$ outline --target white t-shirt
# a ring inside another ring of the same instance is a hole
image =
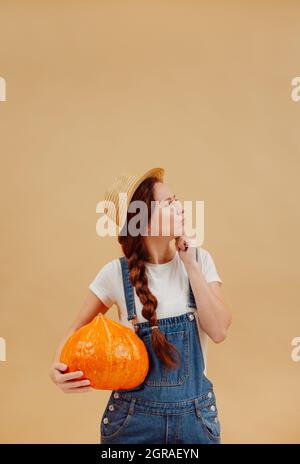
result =
[[[168,262],[160,264],[149,263],[145,263],[148,280],[148,285],[150,290],[156,297],[158,302],[156,311],[157,319],[176,316],[196,309],[188,307],[188,296],[189,284],[188,275],[183,262],[180,257],[177,249],[174,258]],[[131,323],[127,318],[127,312],[122,277],[121,265],[120,260],[117,258],[106,263],[99,271],[89,286],[89,289],[98,296],[103,303],[109,308],[114,304],[116,304],[118,311],[119,322],[133,330],[134,329]],[[208,251],[201,247],[198,248],[200,260],[199,265],[207,282],[218,282],[222,285],[222,281],[218,273],[212,257]],[[134,292],[137,320],[136,322],[148,322],[141,314],[142,305],[134,287]],[[207,342],[207,335],[199,326],[201,345],[205,364],[206,364]]]

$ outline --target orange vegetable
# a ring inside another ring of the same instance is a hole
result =
[[[68,367],[67,373],[80,370],[84,373],[84,377],[92,383],[89,385],[96,389],[110,390],[117,389],[130,389],[135,387],[144,381],[149,369],[149,359],[146,347],[142,340],[138,337],[134,331],[124,325],[112,320],[101,313],[99,313],[92,321],[79,329],[69,337],[61,351],[60,362],[65,363]]]

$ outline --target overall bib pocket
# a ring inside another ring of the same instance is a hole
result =
[[[168,341],[176,347],[181,357],[181,360],[177,357],[179,363],[179,367],[168,369],[157,356],[154,352],[151,343],[151,338],[152,334],[147,334],[141,337],[147,349],[149,356],[149,371],[144,381],[146,385],[153,386],[167,386],[182,385],[190,374],[189,355],[189,330],[180,330],[182,331],[165,333],[165,336]]]
[[[130,411],[130,402],[120,399],[116,399],[112,397],[109,400],[105,410],[101,419],[101,442],[104,443],[106,439],[111,439],[117,437],[128,425],[132,416],[133,412]]]

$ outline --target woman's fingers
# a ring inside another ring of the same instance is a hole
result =
[[[64,363],[56,363],[52,366],[56,369],[61,371],[65,371],[66,370],[68,366]]]
[[[90,385],[90,381],[87,379],[83,379],[85,380],[77,381],[68,381],[64,383],[63,387],[66,388],[71,389],[79,387],[84,386]]]
[[[72,379],[77,379],[83,376],[83,372],[81,371],[76,371],[72,372],[64,374],[58,374],[57,377],[57,381],[60,383],[67,381],[74,380]]]
[[[187,246],[187,240],[182,236],[181,236],[177,239],[176,243],[177,249],[184,250],[182,251],[186,250]]]
[[[63,373],[68,367],[65,363],[56,363],[52,365],[50,372],[50,377],[53,381],[63,392],[68,393],[76,393],[87,392],[93,390],[90,384],[91,382],[87,379],[75,380],[83,377],[84,373],[80,370],[78,371]]]
[[[68,389],[64,390],[65,393],[82,393],[91,391],[94,389],[91,387],[78,387],[80,388]]]
[[[185,251],[190,247],[197,247],[197,243],[195,235],[190,237],[185,235],[181,235],[175,239],[176,248],[179,250]]]

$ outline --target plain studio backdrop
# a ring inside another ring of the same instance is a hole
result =
[[[300,335],[299,159],[300,153],[300,102],[292,98],[292,80],[299,75],[300,4],[296,1],[92,1],[1,1],[0,58],[0,75],[6,81],[6,101],[0,101],[1,185],[1,296],[0,335],[6,341],[6,361],[0,361],[1,443],[99,443],[100,420],[111,391],[96,391],[86,394],[64,395],[50,380],[48,373],[57,345],[74,319],[88,291],[88,285],[105,262],[122,255],[116,237],[99,237],[96,232],[96,206],[115,175],[123,171],[138,173],[155,166],[166,168],[166,182],[179,198],[205,201],[205,238],[202,246],[212,254],[223,283],[223,292],[234,316],[226,341],[217,345],[209,341],[207,371],[215,386],[224,443],[300,443],[300,362],[292,359],[292,340]],[[117,310],[114,305],[106,315],[117,320]]]

